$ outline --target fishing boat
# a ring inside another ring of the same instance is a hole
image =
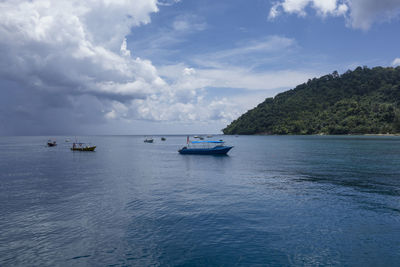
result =
[[[166,141],[166,138],[165,137],[161,137],[161,141]]]
[[[153,143],[154,141],[154,139],[152,138],[147,138],[143,141],[146,143]]]
[[[88,144],[82,143],[78,143],[74,142],[72,147],[71,148],[72,151],[94,151],[96,147],[97,146],[93,146]]]
[[[56,146],[57,144],[55,140],[48,139],[50,140],[47,141],[47,145],[50,147]]]
[[[188,154],[209,155],[223,155],[228,154],[229,150],[233,148],[233,146],[225,146],[225,142],[223,140],[215,141],[189,141],[189,136],[187,139],[187,146],[184,147],[177,151],[181,154]]]

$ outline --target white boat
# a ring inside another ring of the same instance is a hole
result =
[[[226,155],[233,146],[225,146],[225,142],[223,140],[215,141],[189,141],[189,137],[187,137],[187,145],[177,151],[181,154],[187,154],[208,155]]]

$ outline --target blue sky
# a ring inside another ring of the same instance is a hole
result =
[[[289,51],[279,51],[279,53],[265,54],[265,57],[279,57],[279,64],[272,62],[263,65],[261,69],[275,70],[293,68],[305,68],[316,65],[326,66],[323,71],[331,71],[333,67],[344,71],[359,64],[376,65],[390,65],[398,55],[399,25],[397,18],[386,20],[385,16],[366,29],[355,28],[348,25],[346,19],[342,16],[319,16],[311,3],[305,8],[306,16],[285,13],[273,20],[268,19],[269,10],[275,1],[256,0],[210,1],[181,1],[173,5],[160,7],[160,11],[152,15],[152,23],[132,29],[132,34],[128,37],[129,47],[139,56],[143,54],[157,65],[185,62],[196,65],[192,58],[201,56],[208,53],[218,52],[243,47],[250,43],[262,42],[273,36],[277,36],[290,39],[294,42]],[[168,42],[159,44],[158,49],[165,49],[164,53],[152,52],[148,45],[155,44],[159,35],[168,35],[175,39]],[[186,29],[179,32],[173,29],[174,25],[177,21],[186,22]],[[250,57],[254,56],[259,59],[259,55],[255,53],[245,55]],[[265,51],[260,51],[261,57]],[[264,62],[260,60],[260,65]]]
[[[150,134],[217,133],[231,121],[264,100],[308,80],[337,70],[341,73],[359,66],[396,66],[400,64],[399,42],[400,0],[222,0],[218,1],[166,0],[107,1],[103,0],[78,1],[16,0],[0,2],[0,12],[3,18],[0,24],[0,55],[2,59],[0,66],[0,135],[99,134]]]

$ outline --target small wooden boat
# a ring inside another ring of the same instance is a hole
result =
[[[161,141],[166,141],[166,138],[165,137],[161,137]]]
[[[143,141],[146,143],[153,143],[154,141],[154,139],[152,138],[147,138]]]
[[[47,144],[49,147],[53,147],[57,145],[56,141],[55,140],[51,140],[49,139],[47,143]]]
[[[74,142],[72,147],[71,148],[72,151],[94,151],[96,147],[97,146],[93,146],[83,143],[76,143]]]

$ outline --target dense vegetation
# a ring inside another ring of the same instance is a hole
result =
[[[377,134],[400,133],[400,67],[394,68],[377,67],[372,69],[359,67],[352,71],[348,71],[340,76],[336,71],[331,74],[316,78],[298,86],[294,89],[281,93],[272,98],[268,98],[263,102],[234,121],[223,130],[224,134]]]

